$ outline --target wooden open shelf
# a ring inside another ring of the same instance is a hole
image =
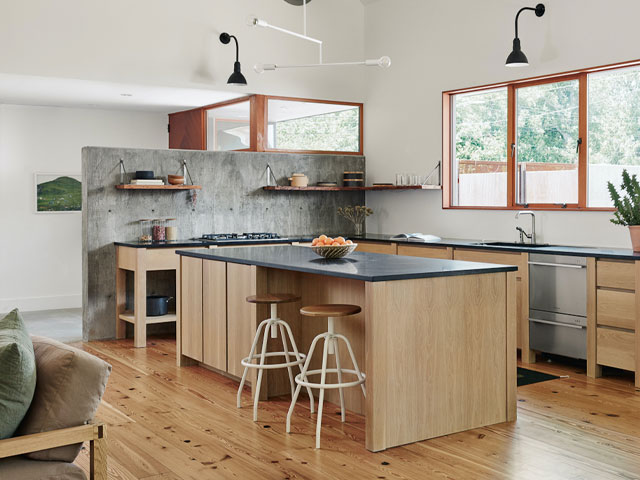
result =
[[[140,185],[124,184],[116,185],[116,189],[127,190],[199,190],[203,187],[195,185]]]
[[[440,190],[443,188],[439,185],[409,185],[405,186],[387,185],[376,185],[378,186],[358,187],[352,187],[330,186],[327,187],[319,186],[295,187],[291,186],[267,186],[263,187],[263,190],[274,191],[376,191],[399,190]]]
[[[145,324],[149,325],[150,324],[163,323],[172,322],[176,322],[177,318],[176,313],[169,312],[168,314],[160,316],[147,316],[145,319]],[[132,324],[134,324],[134,313],[131,311],[126,311],[118,316],[120,319]]]

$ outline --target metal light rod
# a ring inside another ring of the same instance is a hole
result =
[[[388,56],[384,56],[377,59],[370,59],[362,61],[348,62],[337,62],[329,63],[307,64],[287,65],[275,64],[256,64],[253,70],[257,73],[262,73],[266,71],[273,71],[277,69],[292,68],[310,68],[315,67],[348,66],[360,65],[367,66],[375,66],[383,68],[388,68],[391,64],[391,60]]]

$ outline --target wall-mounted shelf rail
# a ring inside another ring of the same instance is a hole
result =
[[[323,186],[292,187],[294,186],[264,186],[262,190],[273,191],[376,191],[399,190],[440,190],[442,189],[441,185],[404,185],[400,186],[392,185],[372,185],[374,186],[360,187]]]
[[[125,190],[199,190],[203,187],[196,185],[140,185],[124,184],[116,185],[116,189]]]

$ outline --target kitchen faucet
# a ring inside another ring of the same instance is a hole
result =
[[[515,218],[518,219],[522,215],[531,215],[532,224],[531,229],[531,233],[529,234],[526,233],[525,230],[520,227],[516,227],[516,229],[520,234],[520,242],[524,244],[524,237],[530,240],[530,244],[536,244],[535,219],[535,215],[533,211],[528,210],[522,211],[517,212]]]

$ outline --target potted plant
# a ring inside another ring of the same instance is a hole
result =
[[[617,209],[611,222],[618,225],[628,226],[630,234],[633,250],[636,252],[640,251],[640,183],[638,182],[637,175],[629,175],[628,171],[624,169],[622,175],[621,191],[627,193],[623,196],[619,193],[611,182],[608,182],[608,189],[612,200],[616,209]]]

